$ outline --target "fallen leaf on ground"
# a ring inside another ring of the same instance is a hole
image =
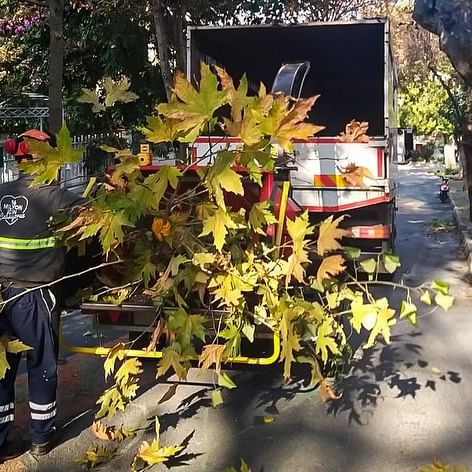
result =
[[[322,400],[326,402],[332,400],[337,400],[341,398],[343,394],[338,394],[335,390],[333,386],[331,384],[327,379],[323,379],[320,383],[320,393]]]

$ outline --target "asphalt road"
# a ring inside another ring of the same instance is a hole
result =
[[[305,388],[300,381],[286,386],[281,379],[279,366],[230,372],[239,389],[225,392],[225,404],[214,410],[208,397],[213,381],[210,375],[193,372],[189,383],[179,385],[175,397],[162,404],[157,403],[170,384],[154,386],[153,366],[147,363],[142,395],[132,407],[126,418],[137,424],[147,417],[159,416],[162,427],[161,445],[187,444],[183,456],[172,465],[182,472],[222,472],[225,467],[238,465],[242,457],[255,471],[274,472],[304,471],[309,472],[409,472],[439,456],[444,461],[472,465],[472,421],[469,414],[472,397],[472,332],[471,289],[468,283],[458,235],[446,223],[452,220],[450,204],[441,204],[437,198],[438,180],[429,169],[402,167],[400,171],[401,193],[398,218],[396,251],[401,257],[402,267],[398,277],[412,284],[434,279],[449,280],[457,302],[449,312],[423,310],[417,330],[403,320],[396,325],[391,345],[381,345],[363,353],[362,357],[354,362],[338,386],[343,395],[339,401],[323,404],[317,390]],[[74,462],[92,442],[86,427],[90,425],[95,401],[103,386],[100,360],[74,355],[67,358],[61,369],[62,377],[59,403],[62,443],[48,457],[37,462],[27,455],[23,459],[26,471],[52,472],[81,470]],[[122,445],[113,460],[96,470],[128,470],[134,453],[148,433],[141,431],[137,438]],[[27,418],[23,377],[18,388],[19,407],[26,409],[19,421]],[[77,336],[77,325],[66,319],[64,328],[72,336]],[[398,303],[401,297],[399,292],[382,291]],[[166,470],[166,466],[158,465],[152,470]],[[25,434],[21,424],[16,431]]]

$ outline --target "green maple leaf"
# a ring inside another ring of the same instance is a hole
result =
[[[93,223],[86,226],[80,236],[79,241],[89,238],[96,235],[99,231],[102,226],[103,226],[102,222],[97,222],[99,223]]]
[[[99,101],[99,97],[96,91],[86,88],[82,88],[82,95],[76,99],[80,103],[87,103],[92,104],[92,113],[100,113],[106,110],[106,107]]]
[[[179,344],[174,343],[170,346],[163,349],[163,356],[160,361],[156,376],[156,378],[165,375],[172,368],[180,380],[186,379],[187,375],[187,369],[182,363],[189,359],[183,358],[181,348]]]
[[[181,346],[190,346],[193,335],[203,341],[205,340],[205,324],[206,320],[205,317],[198,315],[190,315],[180,308],[170,313],[168,321],[168,327],[172,332],[176,333],[176,338]]]
[[[385,297],[375,301],[375,305],[377,308],[377,315],[375,324],[371,331],[367,342],[365,348],[372,347],[375,343],[377,337],[380,333],[382,335],[386,343],[389,344],[390,342],[391,329],[389,327],[396,323],[394,317],[396,311],[388,307],[388,301]]]
[[[249,225],[257,234],[265,235],[265,232],[263,230],[267,225],[277,223],[277,220],[272,212],[269,208],[269,201],[255,203],[252,207],[249,214]]]
[[[329,354],[328,349],[332,354],[336,355],[341,354],[335,340],[331,335],[333,331],[330,321],[324,320],[318,328],[317,332],[316,347],[316,352],[321,354],[322,360],[325,364],[328,359]]]
[[[224,354],[222,354],[226,357],[235,357],[240,355],[241,349],[241,334],[239,329],[234,322],[227,321],[224,329],[220,333],[220,337],[226,341],[225,345]]]
[[[49,184],[58,180],[61,167],[65,164],[79,162],[83,156],[83,148],[74,148],[72,145],[72,139],[65,123],[64,123],[57,135],[57,148],[53,148],[48,142],[31,139],[26,139],[29,150],[37,158],[32,162],[27,162],[20,164],[20,169],[34,176],[34,178],[31,185]]]
[[[133,208],[132,212],[133,220],[137,220],[140,216],[144,214],[149,210],[156,206],[156,198],[154,193],[152,189],[145,184],[139,182],[135,182],[130,185],[131,189],[128,195],[129,200],[133,202]]]
[[[223,151],[218,153],[214,163],[209,169],[206,177],[203,183],[214,197],[216,202],[219,207],[225,208],[224,191],[234,193],[239,195],[243,195],[244,191],[240,175],[230,168],[234,163],[236,156],[233,152]]]
[[[104,87],[106,95],[105,98],[105,107],[112,107],[117,102],[127,103],[134,101],[139,98],[134,92],[129,91],[130,83],[129,79],[125,77],[117,81],[115,81],[109,77],[104,77]]]
[[[153,208],[158,209],[161,200],[169,186],[174,189],[176,189],[180,178],[182,175],[181,171],[176,167],[172,166],[162,166],[159,171],[147,177],[144,181],[144,186],[152,191],[152,197],[154,201],[152,205]],[[150,204],[150,196],[148,193],[145,202]]]
[[[188,142],[193,141],[207,123],[211,121],[215,111],[227,102],[227,95],[225,91],[218,90],[219,84],[217,77],[211,71],[209,66],[202,62],[201,65],[201,77],[199,90],[196,90],[188,81],[183,73],[177,72],[175,79],[173,91],[176,98],[170,103],[163,103],[158,106],[158,112],[167,118],[170,118],[181,121],[174,126],[184,135],[179,139]]]
[[[218,208],[213,214],[205,218],[203,222],[203,229],[199,236],[213,235],[214,245],[219,252],[225,243],[228,232],[228,229],[235,229],[237,226],[228,214],[223,208]]]
[[[104,253],[108,253],[111,248],[118,243],[122,242],[124,238],[124,234],[123,227],[127,226],[129,227],[133,226],[127,217],[124,211],[111,213],[104,213],[103,218],[103,223],[100,229],[100,239]]]

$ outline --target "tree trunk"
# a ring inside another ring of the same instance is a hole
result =
[[[468,87],[466,94],[467,94],[466,111],[464,117],[463,135],[462,144],[463,153],[465,168],[465,174],[466,184],[469,200],[469,217],[472,222],[472,204],[471,206],[472,198],[472,87]]]
[[[466,184],[469,200],[469,217],[472,222],[472,2],[468,0],[415,0],[413,18],[422,26],[429,31],[439,36],[440,47],[449,57],[455,69],[463,78],[467,84],[466,97],[466,110],[463,120],[463,129],[462,152],[464,159]]]
[[[61,128],[63,118],[62,97],[63,75],[64,46],[63,29],[64,0],[49,0],[49,17],[50,39],[49,64],[49,128],[50,132],[55,133]]]
[[[172,93],[172,75],[170,63],[169,45],[169,39],[164,16],[165,14],[165,7],[160,0],[152,0],[152,12],[154,19],[157,43],[159,62],[162,77],[166,93],[167,100],[170,100]]]
[[[186,74],[186,67],[187,63],[186,56],[186,31],[185,12],[181,1],[179,1],[175,7],[175,19],[174,23],[175,31],[174,35],[175,35],[176,63],[176,68]]]
[[[453,65],[458,72],[471,87],[472,85],[472,2],[468,0],[415,0],[413,16],[414,20],[429,31],[439,36],[440,44],[441,49],[448,55]]]

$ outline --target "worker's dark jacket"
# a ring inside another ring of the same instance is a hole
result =
[[[61,277],[63,273],[65,252],[63,248],[55,247],[55,239],[48,225],[50,217],[56,214],[59,210],[70,208],[81,201],[80,196],[57,186],[30,187],[32,177],[21,173],[18,180],[0,185],[0,279],[1,283],[10,282],[15,286],[24,287],[32,287],[53,281]]]

